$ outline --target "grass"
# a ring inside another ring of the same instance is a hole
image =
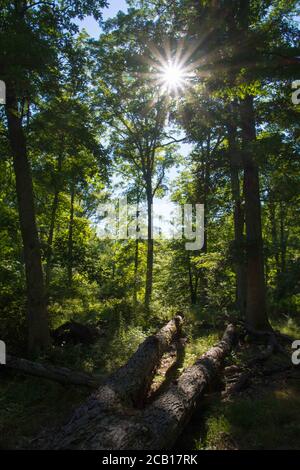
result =
[[[277,381],[274,377],[270,378],[264,383],[265,379],[262,375],[258,380],[259,386],[255,383],[252,393],[241,394],[230,401],[222,402],[218,394],[208,397],[203,403],[202,409],[198,410],[187,429],[187,435],[183,444],[187,448],[206,449],[291,449],[300,449],[300,378]],[[300,337],[300,323],[294,318],[282,318],[280,319],[271,319],[273,328],[296,339]],[[249,352],[253,347],[232,354],[230,363],[242,365],[245,360],[249,360]],[[272,368],[286,365],[287,358],[278,354],[270,357],[265,365]],[[211,333],[206,337],[200,339],[200,352],[202,340],[209,347],[216,338],[216,333]],[[197,348],[198,338],[190,346],[191,350]]]
[[[35,377],[26,377],[6,371],[1,374],[0,389],[0,448],[13,448],[25,444],[45,427],[58,425],[67,418],[73,408],[83,401],[92,391],[83,386],[64,386],[52,381]],[[69,345],[62,347],[53,347],[46,357],[36,359],[39,361],[67,367],[77,370],[104,375],[109,374],[127,361],[147,335],[141,328],[132,326],[128,328],[122,319],[116,324],[112,323],[109,327],[106,335],[100,338],[92,346],[74,345]]]
[[[271,391],[260,398],[254,399],[253,397],[237,399],[233,402],[219,403],[208,410],[205,422],[205,429],[202,435],[195,439],[195,449],[248,449],[252,450],[267,449],[299,449],[300,419],[300,387],[297,383]]]
[[[90,391],[83,387],[69,386],[64,386],[53,382],[32,377],[24,378],[20,376],[11,377],[9,374],[6,378],[2,377],[0,384],[0,406],[1,410],[0,417],[0,448],[6,449],[15,448],[17,444],[23,446],[43,427],[54,426],[62,422],[67,414],[70,413],[73,407],[84,399]]]
[[[213,404],[206,404],[195,416],[192,422],[184,432],[188,434],[189,448],[206,449],[254,449],[299,448],[300,418],[300,382],[289,380],[286,385],[277,387],[260,396],[236,398],[230,402],[222,402],[213,396]],[[0,387],[0,448],[14,448],[19,445],[24,445],[44,427],[58,425],[64,421],[74,407],[83,401],[91,391],[83,387],[65,386],[46,380],[30,377],[24,377],[6,372],[1,376]],[[89,347],[77,346],[69,346],[63,349],[54,348],[50,357],[46,358],[56,364],[90,372],[110,373],[126,361],[150,332],[136,326],[128,326],[122,316],[112,323],[107,335],[99,339],[95,345]],[[179,366],[179,372],[190,365],[219,340],[223,330],[221,325],[211,323],[209,318],[199,320],[197,313],[191,312],[186,318],[185,332],[188,338],[183,359]],[[295,319],[280,319],[272,322],[274,328],[296,338],[300,338],[300,325]],[[244,359],[235,354],[231,357],[235,364]],[[281,360],[280,356],[274,356],[271,360],[275,362]],[[162,383],[164,376],[158,376],[156,380]]]
[[[201,313],[201,315],[194,309],[185,312],[184,334],[188,339],[185,349],[185,356],[181,370],[192,365],[197,359],[218,342],[222,334],[222,329],[215,324],[215,318],[214,318],[206,312]]]
[[[296,339],[300,339],[300,322],[298,319],[290,317],[285,317],[287,318],[276,319],[272,319],[271,322],[272,325],[275,330],[279,330],[282,333],[290,336]]]
[[[186,346],[185,351],[185,356],[183,364],[182,370],[191,365],[202,355],[210,348],[216,344],[219,340],[219,336],[218,332],[203,332],[203,336],[195,338],[190,339]]]

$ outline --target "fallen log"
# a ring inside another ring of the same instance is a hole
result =
[[[99,384],[101,379],[100,377],[96,377],[87,373],[74,371],[65,367],[58,367],[48,364],[44,364],[27,360],[27,359],[20,358],[9,355],[6,356],[6,364],[2,366],[8,368],[16,370],[24,374],[34,376],[40,377],[58,382],[64,384],[84,385],[93,388],[97,387]]]
[[[176,334],[179,334],[182,321],[181,317],[178,316],[166,324],[158,333],[147,338],[139,347],[135,354],[131,357],[126,365],[107,378],[107,385],[111,386],[120,397],[126,398],[137,402],[144,394],[151,381],[153,373],[160,360],[161,357],[174,338]],[[97,388],[103,381],[103,377],[101,377],[82,372],[74,371],[65,367],[59,367],[48,364],[43,364],[12,356],[7,354],[6,363],[3,367],[16,370],[24,374],[40,377],[58,382],[64,384],[84,385],[93,388]]]
[[[207,387],[217,375],[225,357],[230,351],[234,341],[235,331],[233,326],[229,325],[226,330],[221,341],[204,355],[192,366],[186,369],[180,377],[150,405],[143,410],[138,410],[129,405],[128,401],[120,400],[114,388],[114,379],[99,388],[97,393],[93,396],[73,414],[68,423],[60,430],[39,444],[37,448],[52,449],[142,449],[163,449],[170,448],[175,442],[187,423]],[[133,383],[130,388],[130,392],[135,388]],[[133,373],[131,379],[137,376]],[[117,390],[121,389],[120,383]]]
[[[182,316],[177,316],[170,321],[154,335],[148,337],[139,347],[135,353],[124,366],[119,369],[109,377],[106,384],[113,389],[120,399],[130,404],[141,406],[142,402],[146,397],[147,393],[152,381],[154,373],[164,353],[171,344],[174,339],[180,335],[183,321]]]
[[[95,433],[100,432],[113,425],[118,418],[120,412],[129,416],[136,412],[133,407],[140,406],[148,391],[155,371],[164,353],[177,335],[181,333],[182,318],[178,316],[169,322],[154,335],[147,338],[124,366],[119,369],[109,377],[103,380],[99,388],[74,413],[65,427],[58,433],[50,431],[36,438],[31,444],[35,448],[90,448],[86,441],[92,438]]]
[[[206,389],[211,384],[218,374],[222,365],[224,359],[230,352],[235,340],[235,329],[233,325],[228,325],[221,340],[217,345],[213,347],[190,367],[185,370],[176,382],[171,385],[168,390],[159,397],[152,405],[145,409],[140,419],[136,420],[131,430],[127,428],[127,433],[118,443],[118,448],[123,449],[142,449],[146,450],[155,449],[170,449],[177,439],[190,419]]]

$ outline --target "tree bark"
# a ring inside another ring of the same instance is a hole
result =
[[[190,253],[187,253],[188,270],[189,280],[190,295],[191,305],[196,305],[197,303],[197,292],[198,278],[199,277],[195,276],[195,285],[194,287],[192,269],[191,262]]]
[[[253,155],[254,151],[253,144],[255,144],[256,138],[255,119],[254,114],[253,97],[249,95],[242,101],[240,106],[241,112],[241,122],[243,145],[244,187],[245,209],[246,237],[247,275],[247,287],[246,320],[248,325],[255,330],[261,330],[270,329],[266,308],[266,297],[264,271],[263,242],[262,238],[261,209],[258,166]]]
[[[138,231],[137,229],[135,244],[134,265],[134,282],[133,303],[135,307],[137,304],[138,282],[138,278],[139,262],[139,236]],[[139,191],[137,191],[137,200],[136,204],[137,204],[136,218],[138,219],[139,215]]]
[[[51,271],[52,266],[53,246],[53,242],[55,226],[56,216],[57,211],[59,202],[59,193],[60,191],[56,181],[55,183],[55,187],[51,213],[49,232],[47,243],[46,267],[45,270],[45,280],[46,290],[47,296],[49,290]],[[62,167],[63,151],[63,144],[64,140],[62,137],[62,141],[61,145],[62,147],[58,157],[58,161],[57,168],[59,177],[61,172]]]
[[[209,130],[206,139],[206,151],[203,147],[200,155],[202,159],[196,160],[196,179],[197,183],[196,188],[196,204],[200,201],[203,203],[205,209],[204,214],[204,238],[202,250],[193,253],[197,256],[201,256],[201,254],[206,254],[208,249],[208,231],[209,209],[210,181],[210,169],[212,153],[211,148],[211,136]],[[203,305],[207,305],[208,283],[208,276],[205,268],[198,268],[195,283],[195,298]],[[198,294],[197,290],[199,282],[201,289],[201,295],[198,299]]]
[[[124,422],[137,412],[132,406],[139,407],[146,396],[155,371],[163,354],[180,331],[182,318],[178,316],[171,320],[156,334],[147,338],[139,347],[135,353],[126,364],[106,379],[98,389],[81,407],[77,409],[63,428],[49,437],[37,439],[36,444],[37,448],[68,449],[91,449],[110,448],[115,426],[120,423],[120,419]]]
[[[48,364],[47,365],[8,355],[6,358],[6,363],[5,367],[15,370],[24,374],[40,377],[58,382],[62,384],[66,384],[83,385],[94,388],[98,386],[100,381],[100,377],[95,377],[87,373],[74,371],[64,367],[58,367]]]
[[[116,371],[111,377],[108,382],[121,399],[140,406],[146,396],[151,383],[155,371],[163,354],[170,345],[175,337],[180,334],[181,330],[182,320],[181,316],[177,316],[170,321],[154,335],[150,336],[140,345],[138,349],[125,365]]]
[[[138,237],[135,241],[135,247],[134,266],[134,302],[135,306],[137,302],[137,298],[138,280],[138,274],[139,256],[139,241]]]
[[[234,233],[235,237],[234,242],[234,263],[236,278],[236,303],[239,311],[244,317],[246,306],[246,268],[244,258],[244,213],[242,205],[242,200],[240,186],[239,171],[242,165],[237,144],[237,128],[234,122],[236,107],[234,106],[231,110],[232,112],[231,123],[229,119],[227,125],[228,141],[229,145],[230,167],[231,189],[234,208],[233,219],[234,217]]]
[[[279,259],[278,240],[277,230],[276,215],[276,204],[272,197],[271,198],[269,205],[270,220],[271,228],[272,243],[274,252],[275,264],[276,268],[276,272],[277,280],[280,274],[280,263]]]
[[[58,190],[55,190],[55,193],[53,199],[51,213],[50,223],[49,234],[47,242],[46,267],[45,268],[45,281],[46,293],[48,297],[49,286],[50,284],[51,269],[52,261],[52,256],[53,254],[52,249],[54,233],[56,215],[58,206],[59,198],[59,194]]]
[[[186,369],[176,382],[175,382],[153,402],[143,410],[139,411],[129,407],[117,399],[112,387],[101,387],[101,394],[97,394],[75,413],[70,421],[60,432],[56,433],[53,441],[44,448],[59,449],[91,449],[95,450],[108,449],[116,449],[120,450],[129,449],[139,450],[158,449],[166,449],[171,448],[189,420],[205,391],[217,375],[225,357],[230,352],[235,336],[235,331],[233,326],[229,324],[221,341],[197,361],[193,366]]]
[[[147,311],[150,306],[151,298],[152,294],[153,274],[154,247],[153,239],[152,220],[152,208],[153,198],[151,181],[148,181],[147,186],[147,225],[148,223],[147,230],[147,260],[146,275],[145,298],[145,307]]]
[[[286,218],[286,212],[288,209],[284,207],[284,205],[282,201],[280,203],[280,256],[280,269],[282,276],[285,272],[286,268],[286,254],[288,237],[288,233],[286,230],[285,224]]]
[[[121,442],[117,443],[119,449],[171,449],[187,424],[209,385],[211,385],[218,374],[223,364],[224,359],[230,352],[233,346],[235,339],[235,329],[233,325],[229,325],[226,329],[221,341],[215,346],[210,349],[190,367],[186,369],[178,379],[156,400],[148,407],[144,411],[139,419],[136,419],[131,427],[127,429],[127,434],[122,437]]]
[[[68,284],[70,289],[72,289],[73,279],[73,238],[74,216],[74,208],[75,190],[75,186],[73,182],[71,188],[70,209],[69,229],[68,240]]]
[[[42,267],[40,246],[36,221],[32,178],[27,153],[26,139],[23,130],[21,117],[19,116],[17,100],[14,89],[7,83],[7,97],[6,114],[7,118],[9,139],[12,151],[14,168],[16,180],[16,187],[20,226],[23,244],[27,289],[28,335],[28,348],[30,352],[44,350],[50,346],[50,337],[44,284]]]

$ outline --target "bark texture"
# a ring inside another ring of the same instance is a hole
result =
[[[171,384],[169,388],[153,402],[142,411],[132,407],[134,397],[139,395],[142,384],[148,376],[149,368],[148,359],[138,351],[126,365],[115,374],[82,406],[75,412],[69,422],[57,433],[50,443],[46,441],[41,447],[55,449],[146,449],[166,449],[172,446],[184,428],[207,387],[217,375],[224,358],[230,351],[234,341],[235,331],[233,326],[229,324],[222,339],[216,346],[212,348],[191,367],[187,368],[177,381]],[[167,338],[174,336],[171,332],[175,327],[169,323],[166,328],[159,333],[160,337],[155,341],[162,342],[162,346],[168,343]],[[143,380],[136,375],[139,369]],[[140,369],[143,364],[147,367]],[[135,363],[140,367],[133,367]]]
[[[73,242],[74,220],[74,212],[75,190],[75,186],[73,182],[71,188],[70,210],[69,228],[68,239],[68,284],[70,289],[72,288],[73,282]]]
[[[16,180],[16,189],[21,233],[23,242],[24,256],[27,289],[28,335],[28,347],[29,351],[35,351],[47,349],[50,344],[50,333],[49,328],[42,266],[40,245],[36,221],[33,188],[32,178],[27,153],[26,139],[22,125],[22,121],[19,115],[17,99],[14,89],[7,83],[7,99],[6,112],[8,127],[8,134],[12,152],[14,168]]]
[[[151,181],[149,181],[147,185],[147,192],[146,190],[147,198],[147,261],[146,274],[145,297],[145,306],[147,310],[149,309],[151,300],[152,293],[153,275],[154,248],[153,234],[153,230],[152,223],[153,225],[152,210],[153,199]]]
[[[6,359],[6,363],[5,367],[16,370],[24,374],[40,377],[56,381],[62,384],[66,384],[83,385],[94,388],[99,385],[100,379],[89,374],[82,372],[73,371],[64,367],[57,367],[47,364],[47,365],[8,355]]]
[[[242,167],[242,163],[237,141],[236,108],[236,102],[230,106],[231,116],[228,120],[227,127],[227,131],[229,147],[230,167],[231,188],[234,210],[234,233],[235,237],[234,242],[234,266],[236,277],[236,302],[239,311],[244,317],[246,305],[246,268],[244,258],[244,215],[242,195],[241,196],[240,179],[239,174]]]
[[[54,178],[54,195],[52,204],[51,213],[49,232],[47,243],[46,259],[45,278],[45,283],[47,296],[48,296],[51,277],[52,262],[53,254],[53,244],[57,212],[59,204],[60,185],[57,183],[61,176],[63,158],[64,144],[64,136],[62,136],[61,141],[61,147],[58,158],[57,167],[57,174]]]
[[[144,411],[141,417],[135,419],[131,427],[131,431],[127,430],[127,433],[118,444],[120,449],[170,449],[180,435],[196,408],[205,391],[217,376],[224,359],[229,353],[234,343],[235,335],[235,329],[233,325],[229,325],[226,329],[222,339],[217,345],[213,347],[190,367],[186,369],[176,382],[171,385],[165,393],[164,393],[146,409]]]
[[[270,329],[267,315],[264,270],[263,242],[262,237],[261,209],[258,166],[253,154],[254,150],[253,144],[256,140],[255,119],[254,112],[253,97],[247,95],[241,104],[241,122],[243,142],[244,185],[245,209],[246,237],[247,271],[247,287],[246,318],[247,322],[251,328],[258,330]]]
[[[147,338],[139,347],[136,352],[123,367],[104,380],[96,392],[88,398],[86,402],[74,412],[69,421],[61,430],[46,437],[38,438],[34,444],[35,447],[47,449],[91,449],[110,448],[114,440],[113,435],[118,428],[118,423],[128,420],[134,414],[139,413],[138,408],[146,395],[156,369],[163,354],[180,331],[182,318],[178,316],[166,324],[158,333]]]

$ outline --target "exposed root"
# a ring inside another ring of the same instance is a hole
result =
[[[283,356],[289,357],[289,354],[283,346],[279,342],[278,338],[282,338],[282,334],[273,330],[274,329],[268,330],[256,330],[252,328],[248,325],[244,324],[245,333],[249,334],[255,338],[266,338],[267,346],[266,344],[266,349],[257,355],[248,362],[247,366],[250,367],[256,363],[266,361],[271,355],[278,353],[285,355]]]

